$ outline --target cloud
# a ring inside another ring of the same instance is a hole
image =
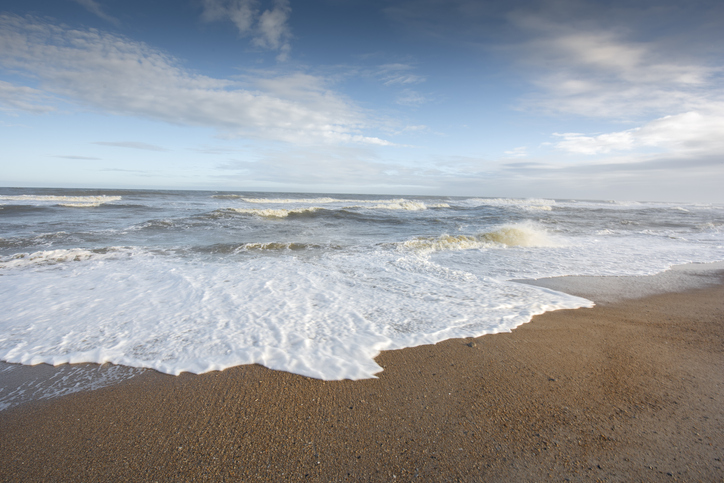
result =
[[[724,106],[710,106],[709,111],[699,112],[694,111],[675,115],[671,115],[656,119],[640,127],[622,131],[589,136],[578,133],[554,134],[564,139],[555,144],[558,149],[575,154],[594,155],[648,148],[657,148],[669,152],[674,152],[681,156],[724,155]]]
[[[65,159],[76,160],[101,160],[101,158],[93,157],[82,156],[68,155],[57,155],[53,156],[53,157]]]
[[[376,72],[376,76],[380,77],[383,81],[384,85],[390,85],[399,84],[404,85],[421,83],[425,81],[426,77],[421,75],[413,74],[410,71],[416,68],[408,64],[394,63],[392,64],[386,64],[379,66]]]
[[[214,127],[229,136],[269,139],[303,144],[352,142],[383,145],[389,142],[365,135],[361,132],[368,122],[360,110],[324,86],[324,80],[310,76],[297,75],[259,80],[259,85],[270,90],[250,89],[239,81],[213,78],[187,70],[174,58],[145,44],[93,29],[84,30],[55,25],[29,17],[2,15],[0,19],[0,60],[4,68],[38,81],[42,91],[26,91],[27,96],[54,95],[113,114],[136,116],[182,125]],[[41,109],[41,103],[32,103],[28,109]]]
[[[401,93],[397,97],[395,102],[401,105],[410,106],[414,107],[419,106],[428,102],[428,98],[422,94],[414,90],[410,89],[403,89]]]
[[[0,81],[0,111],[24,111],[38,114],[47,112],[54,111],[55,107],[46,102],[51,99],[41,91],[36,89],[24,86],[17,86],[5,81]]]
[[[328,191],[330,186],[334,186],[336,190],[365,190],[383,187],[390,189],[410,185],[410,177],[399,175],[411,173],[411,168],[379,160],[370,148],[363,147],[335,146],[322,149],[302,148],[283,150],[270,149],[258,154],[257,159],[231,160],[218,166],[225,173],[219,177],[226,182],[235,177],[246,184],[252,182],[257,186],[291,189],[302,188],[306,191],[317,189]],[[388,175],[388,171],[397,171],[398,175]]]
[[[508,158],[516,158],[527,157],[528,155],[527,151],[527,147],[523,146],[521,147],[517,147],[511,150],[503,152]]]
[[[283,61],[287,60],[291,49],[290,40],[292,36],[288,22],[291,14],[291,7],[288,0],[274,0],[272,9],[260,10],[258,0],[203,0],[203,8],[202,19],[209,22],[228,19],[233,22],[242,36],[251,36],[253,44],[258,47],[279,51],[278,60]]]
[[[388,18],[415,34],[432,40],[437,45],[446,43],[461,51],[468,51],[493,64],[507,65],[507,74],[517,76],[510,84],[518,84],[521,79],[532,87],[532,91],[521,96],[518,106],[523,110],[554,114],[565,114],[630,122],[644,120],[669,114],[700,110],[713,101],[724,101],[724,67],[721,60],[724,42],[724,7],[723,2],[659,0],[626,1],[564,0],[512,0],[508,2],[482,2],[478,0],[400,0],[383,9]]]
[[[222,20],[228,18],[235,24],[242,35],[248,35],[252,27],[257,8],[256,6],[258,2],[254,0],[203,0],[203,6],[202,19],[208,22]]]
[[[593,117],[625,120],[704,108],[710,102],[724,100],[724,90],[721,83],[722,66],[709,53],[693,44],[673,46],[669,37],[676,32],[669,30],[665,36],[647,29],[646,20],[641,18],[644,8],[630,12],[631,19],[624,19],[615,27],[607,24],[616,8],[601,12],[583,2],[560,2],[572,8],[566,17],[559,9],[532,11],[521,10],[510,13],[509,18],[527,40],[504,46],[500,51],[517,58],[527,68],[530,81],[537,91],[523,98],[522,107]]]
[[[158,146],[141,142],[93,142],[92,144],[115,147],[118,147],[134,149],[151,151],[162,152],[169,150]]]
[[[115,25],[119,25],[119,21],[115,17],[108,15],[100,5],[99,3],[94,0],[73,0],[85,8],[90,12],[94,14],[100,18],[105,20]]]

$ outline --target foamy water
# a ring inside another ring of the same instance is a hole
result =
[[[324,379],[367,379],[382,370],[373,359],[382,350],[402,348],[444,340],[510,331],[544,311],[592,306],[589,300],[510,280],[565,275],[639,275],[660,272],[675,264],[724,260],[724,208],[712,205],[469,198],[149,191],[5,190],[0,190],[0,304],[0,360],[22,364],[90,362],[149,368],[172,374],[205,372],[250,363]]]

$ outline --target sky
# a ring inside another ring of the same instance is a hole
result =
[[[626,200],[724,202],[724,1],[430,0],[5,0],[0,5],[0,187],[45,187],[173,189]]]

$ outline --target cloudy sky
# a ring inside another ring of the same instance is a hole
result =
[[[0,174],[1,186],[204,189],[490,196],[724,202],[724,1],[626,1],[318,0],[4,0],[0,6]]]

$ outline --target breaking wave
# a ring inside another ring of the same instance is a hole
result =
[[[291,215],[301,215],[314,213],[323,210],[341,212],[339,211],[360,209],[367,210],[392,210],[415,211],[422,211],[431,208],[449,208],[448,204],[442,203],[427,205],[421,202],[405,201],[372,205],[353,205],[336,208],[327,208],[319,206],[313,206],[302,208],[241,208],[231,207],[216,211],[215,214],[232,212],[237,213],[254,215],[266,218],[285,218]]]
[[[369,204],[378,203],[402,203],[408,201],[404,199],[396,199],[380,200],[370,199],[366,200],[362,199],[338,199],[329,197],[309,198],[251,198],[235,195],[217,195],[218,198],[232,198],[240,199],[248,203],[267,204],[318,204],[341,203]]]
[[[270,251],[274,252],[283,251],[298,251],[312,249],[324,248],[322,245],[314,244],[289,242],[291,243],[273,242],[269,242],[265,243],[247,243],[233,250],[238,253],[248,251]]]
[[[436,237],[421,237],[406,241],[401,244],[403,248],[426,252],[478,249],[500,247],[550,247],[559,245],[545,231],[530,224],[524,223],[512,225],[505,225],[493,231],[474,235],[443,235]]]
[[[49,250],[30,253],[20,253],[5,257],[0,257],[0,269],[24,268],[38,266],[49,266],[62,264],[70,262],[80,262],[92,259],[112,258],[124,253],[128,254],[132,253],[130,249],[121,247],[111,247],[106,249],[96,250],[89,250],[80,248]]]
[[[324,208],[318,207],[308,207],[310,208],[292,209],[255,209],[233,208],[228,208],[224,211],[229,211],[244,214],[249,214],[267,218],[285,218],[292,214],[302,214],[313,213]]]
[[[95,196],[66,196],[44,195],[4,195],[0,197],[0,203],[4,202],[19,203],[28,203],[32,204],[41,203],[46,204],[51,203],[66,207],[96,207],[103,204],[121,200],[122,196],[109,196],[105,195]]]
[[[441,203],[437,204],[427,205],[421,202],[404,201],[400,202],[378,204],[370,208],[377,209],[399,210],[418,211],[425,210],[428,208],[447,208],[450,206],[445,203]]]
[[[515,199],[493,198],[489,199],[479,198],[474,198],[467,201],[467,204],[475,206],[491,206],[510,207],[533,211],[551,211],[556,202],[555,200],[543,199]]]

